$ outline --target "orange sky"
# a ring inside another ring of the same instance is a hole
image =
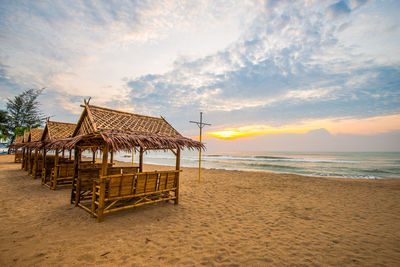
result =
[[[234,128],[226,128],[216,131],[208,132],[207,136],[223,139],[234,139],[242,137],[266,135],[268,134],[291,133],[306,133],[311,130],[323,128],[327,130],[332,134],[351,134],[372,135],[382,133],[384,133],[395,130],[400,130],[400,114],[396,115],[381,116],[359,119],[346,117],[340,118],[334,118],[318,120],[305,120],[295,124],[291,124],[275,127],[263,124],[255,125],[246,125]]]

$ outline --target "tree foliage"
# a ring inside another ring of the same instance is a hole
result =
[[[7,124],[8,120],[8,116],[7,111],[0,110],[0,138],[3,139],[7,138],[9,135],[9,130]]]
[[[16,96],[12,99],[8,99],[7,104],[7,108],[6,121],[5,127],[7,132],[11,138],[12,143],[16,135],[21,135],[25,129],[36,128],[41,126],[45,120],[45,116],[39,111],[40,104],[37,99],[44,89],[28,89]]]

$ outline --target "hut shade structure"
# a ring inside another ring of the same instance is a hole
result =
[[[29,131],[25,130],[23,135],[22,144],[23,142],[22,151],[22,156],[21,169],[22,169],[26,171],[27,170],[28,154],[28,150],[25,146],[29,141]]]
[[[152,117],[95,106],[85,103],[84,109],[75,129],[72,138],[54,142],[50,145],[75,148],[75,169],[73,187],[71,194],[71,203],[88,211],[101,222],[105,213],[171,199],[178,205],[179,195],[180,152],[182,148],[195,149],[205,149],[200,142],[184,137],[177,131],[163,118]],[[176,155],[176,165],[175,169],[165,173],[154,172],[150,173],[143,172],[143,155],[146,150],[170,150]],[[126,168],[118,167],[112,167],[113,163],[109,160],[113,152],[119,150],[139,152],[139,166]],[[80,165],[81,152],[87,148],[101,149],[103,153],[101,168],[83,169]]]
[[[23,136],[16,136],[14,142],[13,149],[14,147],[15,155],[14,162],[16,163],[20,163],[22,162],[23,154],[21,147],[23,144]]]
[[[33,179],[37,177],[38,172],[40,173],[42,172],[38,170],[38,159],[42,157],[39,153],[39,149],[41,145],[41,138],[43,134],[44,129],[31,129],[29,133],[28,142],[26,146],[28,149],[28,173],[33,175]]]
[[[52,189],[56,189],[61,186],[69,186],[72,184],[73,172],[73,162],[71,159],[71,149],[69,152],[69,158],[65,158],[65,153],[64,149],[55,149],[54,155],[47,155],[49,148],[45,145],[54,141],[71,137],[77,124],[51,121],[47,121],[41,138],[42,148],[41,146],[43,158],[38,160],[37,165],[40,166],[37,171],[41,171],[42,184],[47,186]]]

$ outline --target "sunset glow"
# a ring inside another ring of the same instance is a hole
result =
[[[333,118],[321,120],[308,120],[295,124],[286,125],[279,127],[275,127],[268,125],[255,125],[243,126],[235,128],[228,128],[216,131],[209,132],[207,136],[215,137],[221,139],[234,139],[244,137],[257,136],[271,134],[294,133],[300,134],[301,133],[306,133],[309,131],[324,128],[332,134],[353,134],[370,135],[388,132],[395,130],[400,130],[400,115],[393,115],[389,116],[380,116],[362,119],[344,118]]]

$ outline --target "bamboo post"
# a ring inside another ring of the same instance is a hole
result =
[[[72,149],[70,149],[69,152],[69,160],[71,160],[72,156]]]
[[[95,215],[96,197],[96,183],[93,183],[92,192],[92,196],[91,211],[91,217],[92,219]]]
[[[143,156],[144,150],[141,146],[140,148],[139,155],[139,172],[143,172]]]
[[[174,204],[179,204],[179,177],[180,173],[178,171],[175,175],[176,188],[175,193],[175,199]],[[176,157],[176,170],[180,170],[180,155],[181,151],[179,147],[177,150]]]
[[[96,162],[96,158],[97,150],[92,150],[92,163],[95,164]]]
[[[64,148],[62,151],[62,158],[64,158],[65,150]]]
[[[99,201],[98,199],[99,203],[97,213],[97,220],[98,222],[102,222],[103,220],[104,207],[105,191],[105,179],[100,178],[100,184]]]
[[[199,153],[199,163],[198,182],[200,185],[201,169],[201,156],[202,152],[200,148]],[[202,129],[200,126],[200,134],[199,138],[201,144],[202,142]]]
[[[103,150],[103,154],[102,169],[101,174],[102,176],[106,176],[107,174],[108,156],[109,146],[107,142],[104,146]]]
[[[22,170],[24,166],[25,156],[25,148],[23,148],[22,151],[22,157],[21,164],[21,168]]]
[[[36,176],[38,175],[36,175],[38,167],[38,150],[36,147],[34,154],[34,160],[32,170],[32,178],[35,179],[36,179]]]
[[[111,150],[110,155],[111,155],[110,158],[110,163],[113,164],[113,160],[114,156],[113,150]]]
[[[202,141],[202,128],[207,125],[209,126],[212,124],[204,123],[203,124],[202,117],[203,112],[200,112],[200,122],[190,121],[190,123],[194,123],[197,124],[200,130],[200,136],[199,134],[200,144]],[[200,147],[199,154],[199,168],[198,179],[198,183],[200,183],[201,167],[201,149]]]
[[[45,184],[46,180],[46,166],[47,168],[46,163],[46,148],[43,148],[43,154],[42,169],[42,184]]]
[[[103,220],[104,202],[105,194],[105,178],[104,180],[101,176],[100,178],[100,185],[99,198],[98,202],[99,202],[98,206],[97,215],[97,220],[98,222],[102,222]],[[109,147],[108,143],[106,143],[103,150],[103,154],[102,171],[101,175],[104,176],[108,175],[107,174],[108,157]]]
[[[72,183],[71,198],[71,204],[73,204],[75,200],[75,198],[78,193],[78,186],[76,186],[78,175],[79,166],[80,156],[80,150],[79,148],[75,146],[74,151],[74,174]]]
[[[54,176],[52,178],[52,189],[55,190],[57,185],[58,171],[59,155],[59,151],[57,148],[55,151],[54,169]]]
[[[134,150],[132,150],[132,158],[131,156],[132,162],[132,168],[134,165]]]

